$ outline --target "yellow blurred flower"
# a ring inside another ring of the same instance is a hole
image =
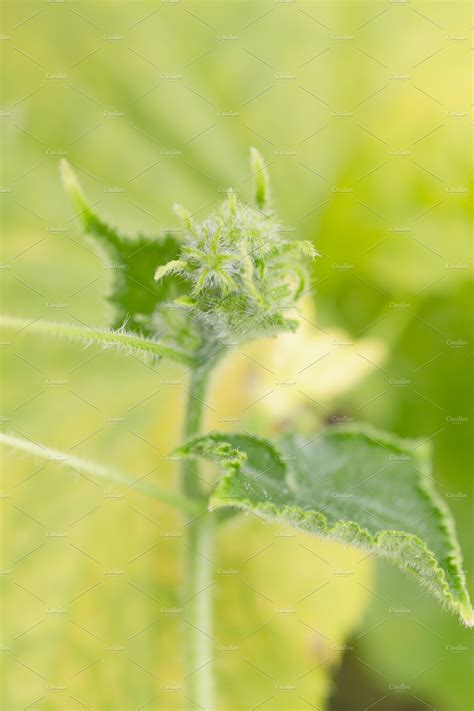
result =
[[[296,333],[284,334],[275,339],[259,340],[236,351],[224,361],[217,374],[211,393],[213,412],[208,421],[209,426],[232,429],[235,423],[250,417],[283,421],[310,407],[322,417],[328,416],[331,401],[353,387],[383,362],[386,356],[386,348],[382,341],[373,337],[357,339],[351,338],[347,332],[339,328],[326,331],[315,325],[315,310],[311,301],[306,299],[299,313],[300,326]]]

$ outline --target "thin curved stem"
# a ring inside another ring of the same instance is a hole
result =
[[[67,323],[53,322],[41,320],[30,320],[23,318],[4,315],[0,317],[0,326],[18,333],[24,330],[30,333],[42,335],[49,335],[81,342],[86,345],[96,341],[106,349],[122,350],[126,352],[134,351],[138,353],[156,357],[165,357],[179,362],[186,365],[192,365],[194,361],[193,357],[177,349],[123,330],[117,331],[99,328],[93,328],[86,326],[75,326]]]
[[[165,490],[153,483],[142,479],[136,481],[120,472],[106,468],[99,464],[56,450],[40,445],[23,438],[8,434],[0,433],[0,443],[5,445],[15,450],[24,452],[35,457],[39,457],[48,461],[57,462],[62,465],[70,468],[79,473],[88,475],[95,479],[99,479],[124,486],[160,500],[190,514],[198,514],[202,509],[199,503],[183,495]]]

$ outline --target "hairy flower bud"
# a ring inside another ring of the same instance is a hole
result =
[[[307,274],[302,258],[315,256],[316,252],[310,242],[286,239],[281,222],[266,209],[269,196],[268,177],[262,158],[256,149],[251,148],[251,162],[255,184],[255,207],[237,200],[235,193],[231,192],[221,206],[201,223],[194,222],[188,212],[179,205],[174,210],[181,220],[184,232],[179,258],[159,267],[154,276],[159,282],[172,275],[181,277],[187,286],[186,293],[172,303],[186,310],[195,330],[200,333],[203,352],[210,352],[228,344],[247,340],[262,335],[274,335],[281,330],[294,330],[298,324],[287,315],[305,289]]]

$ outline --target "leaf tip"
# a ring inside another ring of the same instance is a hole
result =
[[[262,210],[268,205],[270,197],[270,191],[268,171],[261,154],[258,149],[252,146],[250,149],[250,162],[252,174],[254,180],[255,202],[258,208]]]
[[[154,281],[159,281],[168,274],[177,273],[184,271],[186,267],[186,263],[182,260],[172,260],[160,266],[156,269],[154,276]]]
[[[63,186],[71,201],[74,210],[76,210],[79,214],[83,214],[89,211],[89,206],[88,201],[83,191],[75,173],[68,161],[64,159],[60,159],[60,173]]]
[[[470,628],[474,628],[474,612],[471,605],[467,605],[462,608],[460,612],[460,616],[461,620],[465,627]]]
[[[160,281],[165,275],[169,270],[166,265],[160,265],[156,270],[154,274],[154,280],[156,281]]]
[[[193,224],[191,212],[179,203],[175,203],[172,208],[174,213],[179,219],[185,228],[191,232],[193,231]]]

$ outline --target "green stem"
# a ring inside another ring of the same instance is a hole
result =
[[[200,515],[188,518],[186,525],[186,584],[184,606],[185,615],[186,675],[187,688],[186,693],[189,708],[194,710],[200,708],[209,711],[214,711],[214,685],[212,664],[214,655],[213,620],[213,598],[212,591],[214,562],[213,561],[215,536],[213,515],[206,512]],[[200,432],[206,389],[210,366],[194,369],[191,374],[184,428],[184,436],[186,440]],[[187,460],[183,462],[182,475],[182,484],[183,492],[187,497],[202,498],[202,490],[199,480],[199,470],[197,460]]]
[[[188,396],[184,425],[183,435],[185,441],[200,433],[204,407],[206,407],[205,399],[209,373],[212,366],[206,365],[204,366],[198,366],[191,370],[189,388],[187,392]],[[184,462],[182,472],[182,486],[183,490],[188,496],[192,496],[200,498],[202,494],[199,478],[199,471],[197,462],[193,459]]]
[[[94,462],[77,457],[68,453],[52,449],[35,443],[30,440],[5,433],[0,433],[0,445],[4,445],[18,451],[53,462],[71,469],[76,472],[81,472],[95,479],[118,484],[153,497],[184,511],[190,514],[198,514],[202,509],[198,502],[189,497],[165,490],[156,484],[142,479],[134,480],[121,472],[116,470],[112,470]]]
[[[162,344],[152,339],[142,337],[130,332],[91,327],[84,325],[77,326],[66,323],[29,319],[4,315],[0,316],[0,327],[19,333],[24,330],[29,334],[48,335],[82,342],[86,345],[93,342],[97,342],[104,348],[127,352],[131,351],[139,354],[160,357],[166,357],[189,366],[193,364],[193,357],[189,354]]]

